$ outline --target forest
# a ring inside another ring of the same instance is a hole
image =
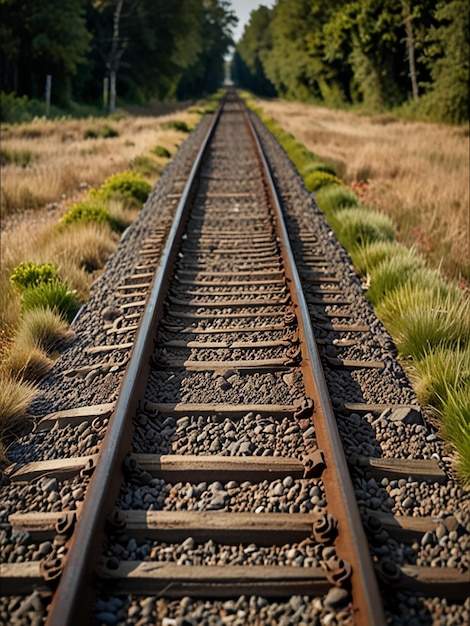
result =
[[[263,6],[251,13],[250,20],[236,48],[233,64],[233,75],[237,83],[261,96],[317,103],[332,107],[358,105],[367,112],[381,112],[402,107],[416,118],[456,124],[469,120],[469,21],[468,0],[277,0],[271,9]]]
[[[1,15],[0,32],[0,76],[2,93],[44,101],[47,76],[51,76],[51,103],[66,108],[72,101],[100,105],[104,98],[112,112],[117,96],[128,102],[144,103],[150,99],[186,99],[215,91],[224,78],[224,56],[232,42],[231,27],[238,21],[228,0],[110,0],[0,0]]]

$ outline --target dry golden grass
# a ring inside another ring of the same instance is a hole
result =
[[[99,186],[111,174],[127,169],[135,158],[146,153],[158,143],[173,152],[186,136],[180,132],[169,129],[162,129],[160,125],[172,120],[183,120],[192,128],[201,117],[196,113],[181,111],[156,118],[148,116],[133,117],[127,115],[117,120],[100,120],[96,119],[48,121],[38,120],[26,125],[5,125],[2,130],[2,150],[12,153],[30,151],[33,157],[29,166],[22,167],[13,163],[2,167],[1,203],[3,216],[28,209],[37,209],[66,198],[74,198],[80,190]],[[120,136],[105,138],[85,138],[86,130],[98,129],[106,124],[116,130]]]
[[[329,110],[318,106],[290,102],[255,100],[256,105],[262,109],[265,116],[272,116],[278,123],[323,160],[333,166],[338,174],[349,184],[359,181],[368,181],[362,191],[362,201],[370,204],[392,217],[398,228],[399,239],[408,246],[416,245],[433,267],[440,267],[444,273],[456,279],[464,278],[468,285],[470,278],[469,144],[468,129],[442,125],[406,121],[390,116],[365,116],[350,112]]]

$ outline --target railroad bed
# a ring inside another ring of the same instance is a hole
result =
[[[73,325],[76,335],[42,385],[42,394],[33,406],[31,427],[11,447],[0,496],[1,624],[161,624],[167,626],[190,624],[464,624],[470,621],[469,583],[470,511],[468,496],[453,481],[444,445],[423,415],[407,379],[395,357],[393,344],[368,304],[349,262],[283,151],[257,118],[247,113],[234,92],[229,92],[216,115],[205,117],[164,172],[136,222],[129,228]]]

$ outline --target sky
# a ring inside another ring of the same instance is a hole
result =
[[[239,22],[237,26],[234,30],[234,38],[237,42],[241,37],[245,26],[248,22],[251,11],[256,9],[261,5],[270,7],[274,4],[274,0],[231,0],[232,6],[239,19]]]

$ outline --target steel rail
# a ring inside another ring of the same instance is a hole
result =
[[[381,596],[366,537],[354,494],[354,490],[334,414],[318,349],[310,319],[310,315],[292,250],[280,202],[270,168],[258,135],[246,111],[246,107],[240,103],[246,121],[257,149],[258,157],[268,185],[268,191],[276,217],[281,247],[285,261],[285,273],[293,288],[291,294],[298,317],[302,351],[302,368],[306,393],[314,402],[314,412],[313,417],[318,446],[325,454],[327,466],[322,476],[325,484],[329,512],[333,514],[338,521],[339,531],[335,544],[339,556],[349,562],[352,567],[351,584],[353,607],[356,623],[361,626],[379,626],[386,623]]]
[[[153,345],[147,338],[155,329],[162,312],[163,304],[177,252],[177,247],[182,235],[189,209],[197,184],[199,169],[218,122],[223,105],[223,100],[215,113],[210,127],[196,157],[177,208],[176,214],[148,298],[129,361],[120,388],[119,396],[102,447],[73,535],[67,546],[68,550],[59,584],[51,602],[45,624],[49,626],[82,626],[90,621],[94,594],[93,590],[97,582],[94,578],[94,569],[101,555],[105,523],[116,501],[122,481],[122,461],[129,450],[134,428],[132,417],[143,394],[148,376],[150,355]]]

